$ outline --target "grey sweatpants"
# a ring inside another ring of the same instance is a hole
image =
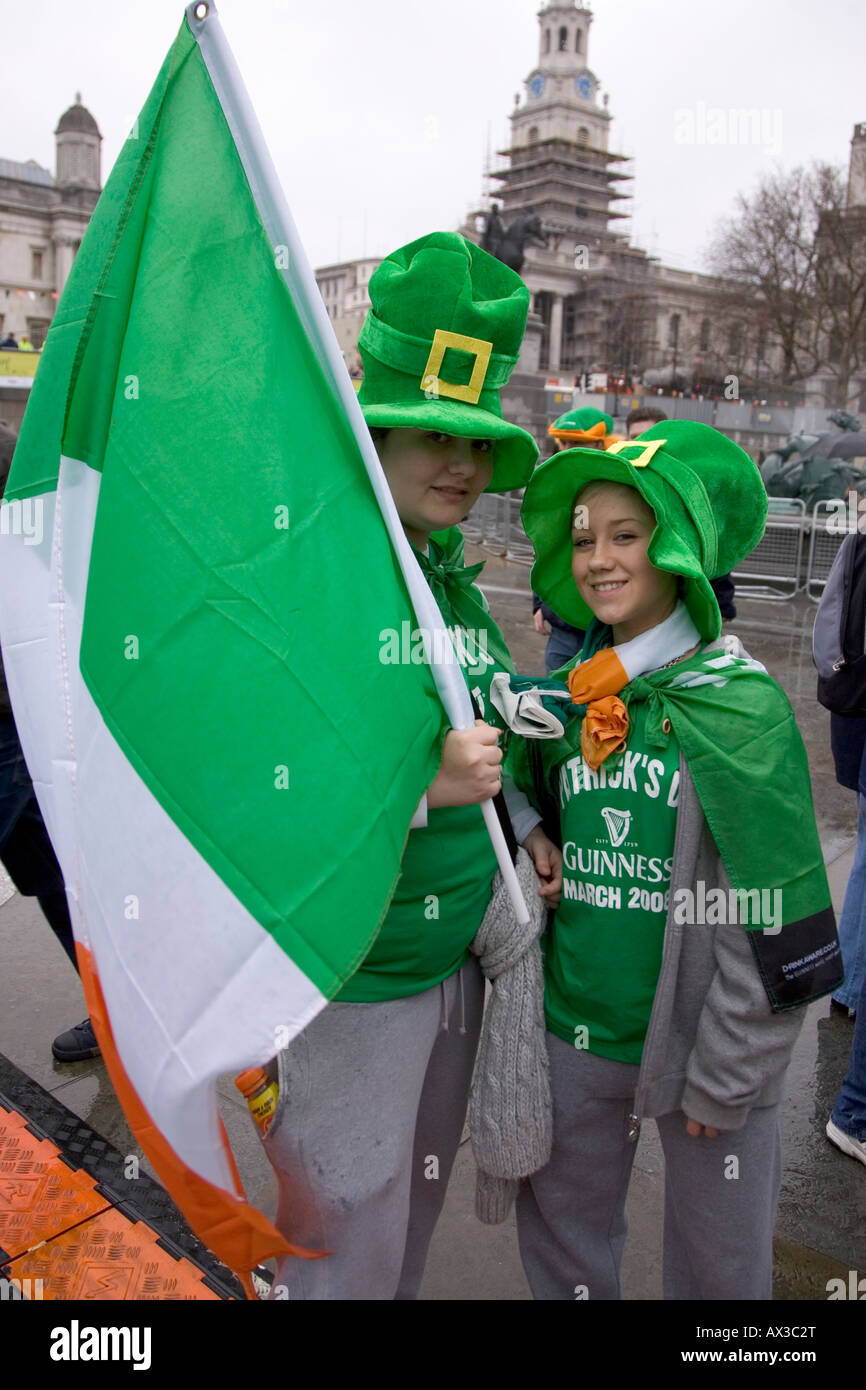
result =
[[[380,1003],[331,1003],[280,1056],[280,1092],[277,1112],[264,1144],[279,1181],[278,1230],[296,1245],[333,1252],[316,1262],[289,1257],[280,1262],[270,1297],[312,1300],[384,1300],[416,1298],[430,1241],[440,1210],[462,1130],[483,1008],[483,978],[474,956],[456,975],[422,994]]]
[[[583,1052],[547,1033],[554,1107],[554,1147],[549,1163],[521,1185],[517,1203],[517,1222],[521,1256],[534,1298],[550,1300],[613,1300],[621,1297],[620,1269],[627,1229],[625,1202],[637,1143],[626,1138],[639,1068]],[[665,1157],[664,1298],[678,1300],[763,1300],[772,1298],[772,1240],[781,1169],[778,1105],[753,1109],[744,1127],[712,1138],[688,1136],[682,1110],[656,1118]]]

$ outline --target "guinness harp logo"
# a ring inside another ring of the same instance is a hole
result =
[[[612,847],[617,847],[623,843],[629,831],[632,815],[632,811],[622,811],[611,808],[603,808],[601,813],[606,825]]]

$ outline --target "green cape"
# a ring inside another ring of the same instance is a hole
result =
[[[460,528],[456,526],[440,531],[431,533],[429,555],[415,552],[425,577],[440,609],[450,607],[468,631],[484,631],[489,652],[503,669],[514,673],[514,666],[504,636],[492,617],[485,597],[473,582],[484,567],[484,561],[471,566],[464,565],[465,542]]]
[[[790,703],[782,690],[761,666],[749,658],[706,647],[684,662],[634,679],[619,694],[627,708],[640,701],[648,702],[647,741],[662,749],[673,735],[681,748],[711,833],[735,891],[780,891],[782,929],[777,937],[757,924],[750,931],[764,983],[774,1008],[788,1007],[825,994],[840,982],[840,957],[823,856],[815,822],[807,757]],[[578,705],[562,739],[536,742],[544,772],[544,791],[551,791],[550,773],[564,758],[580,751],[580,725],[586,707]],[[525,740],[513,739],[507,766],[517,785],[530,792],[534,781]],[[610,629],[594,620],[580,656],[583,661],[613,643]],[[605,766],[613,770],[625,752],[609,756]]]

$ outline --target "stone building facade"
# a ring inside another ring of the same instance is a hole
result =
[[[0,158],[0,339],[12,331],[18,337],[25,333],[37,348],[41,345],[78,248],[101,191],[100,147],[102,139],[95,120],[76,96],[76,102],[61,116],[56,129],[56,170],[54,174],[32,161],[22,163]]]
[[[360,371],[361,365],[357,347],[360,330],[370,306],[368,286],[371,276],[379,264],[379,259],[365,259],[323,267],[315,272],[315,277],[348,369],[354,374]]]
[[[62,114],[55,131],[56,162],[54,175],[34,161],[19,162],[0,157],[0,343],[11,334],[19,343],[28,341],[37,352],[42,345],[75,256],[101,191],[101,136],[95,120],[76,95],[76,102]],[[28,352],[5,352],[0,348],[0,417],[16,428],[20,425],[38,357]]]

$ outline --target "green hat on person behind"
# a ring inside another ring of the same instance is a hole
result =
[[[593,616],[577,589],[572,574],[572,515],[576,494],[591,481],[606,480],[634,487],[652,509],[658,522],[646,551],[653,566],[684,577],[683,600],[704,641],[713,640],[721,630],[720,611],[709,580],[732,570],[757,545],[764,532],[768,503],[761,475],[749,456],[726,436],[705,424],[668,420],[652,427],[634,440],[617,443],[605,452],[577,448],[559,453],[538,467],[525,493],[521,516],[537,557],[531,574],[532,590],[564,620],[584,630]]]
[[[435,232],[391,253],[376,270],[369,282],[371,308],[361,330],[358,346],[365,372],[358,396],[368,427],[414,428],[494,441],[493,474],[487,492],[501,492],[525,486],[539,454],[531,434],[503,420],[499,395],[517,362],[529,306],[529,291],[517,273],[457,233]]]
[[[578,444],[584,441],[596,439],[603,440],[614,431],[614,422],[613,418],[597,409],[590,407],[581,407],[562,415],[549,426],[548,433],[551,437],[564,440],[571,440]]]

